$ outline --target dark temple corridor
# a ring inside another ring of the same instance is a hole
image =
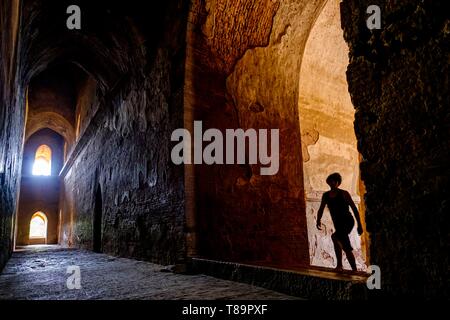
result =
[[[103,299],[110,300],[124,299],[153,300],[178,299],[241,299],[248,300],[295,299],[295,298],[275,292],[245,284],[222,280],[202,275],[185,275],[172,273],[169,268],[147,262],[115,257],[74,249],[65,249],[55,246],[28,247],[15,253],[12,257],[0,278],[0,299],[55,300]],[[67,290],[66,283],[67,275],[66,270],[68,265],[77,265],[83,271],[81,281],[82,285],[80,290]]]
[[[449,67],[450,15],[443,0],[403,1],[337,0],[167,0],[157,4],[134,0],[1,0],[0,5],[0,300],[107,299],[218,299],[273,300],[310,299],[347,300],[409,297],[430,299],[450,296],[449,273],[450,126]],[[81,288],[71,288],[68,278],[80,270]],[[368,282],[381,275],[381,286],[375,288]]]

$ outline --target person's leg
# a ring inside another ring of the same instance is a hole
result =
[[[354,255],[353,254],[353,249],[351,245],[350,239],[348,234],[341,234],[340,237],[342,244],[343,249],[346,255],[348,261],[353,271],[357,271],[357,269]]]
[[[348,247],[345,251],[345,252],[347,259],[349,262],[353,271],[357,271],[357,269],[354,255],[353,254],[352,249],[348,249]]]
[[[341,270],[342,270],[343,266],[342,265],[342,249],[337,237],[336,233],[333,233],[331,237],[334,245],[335,255],[336,255],[337,263],[336,269]]]

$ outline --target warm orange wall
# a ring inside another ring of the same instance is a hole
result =
[[[25,176],[22,177],[20,198],[19,205],[19,210],[17,222],[18,226],[17,231],[16,245],[25,245],[30,244],[29,237],[29,228],[32,215],[39,211],[43,212],[47,216],[48,222],[47,239],[47,243],[52,244],[56,244],[58,240],[57,230],[58,224],[59,184],[59,177],[43,177]]]
[[[250,2],[234,1],[210,0],[205,2],[194,1],[188,25],[185,90],[185,127],[190,128],[193,120],[202,120],[205,128],[280,129],[280,171],[274,176],[261,176],[257,165],[226,165],[188,167],[186,176],[188,232],[198,236],[191,244],[196,254],[216,259],[246,261],[262,261],[268,263],[309,265],[309,259],[303,183],[303,169],[298,108],[298,83],[302,56],[307,37],[324,1],[256,1]],[[240,19],[230,19],[230,14]]]
[[[47,129],[43,129],[34,134],[26,141],[24,149],[19,205],[17,221],[17,228],[16,245],[24,245],[29,244],[29,226],[32,215],[38,211],[44,212],[48,219],[47,243],[57,243],[58,239],[57,228],[58,224],[59,196],[59,173],[63,165],[64,139],[52,130]],[[34,162],[36,149],[43,144],[49,146],[52,152],[51,166],[52,166],[51,176],[32,176],[32,167]]]

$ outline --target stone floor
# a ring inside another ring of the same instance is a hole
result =
[[[169,272],[167,268],[151,263],[99,254],[83,250],[65,249],[55,246],[29,246],[14,253],[0,276],[0,300],[11,299],[34,299],[38,300],[69,299],[180,299],[241,299],[245,300],[260,299],[294,299],[296,298],[272,291],[245,284],[218,279],[203,275],[186,275]],[[66,283],[71,274],[66,273],[69,266],[79,266],[81,275],[81,289],[68,289]]]

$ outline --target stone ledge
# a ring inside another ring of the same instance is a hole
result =
[[[217,261],[198,258],[190,258],[187,268],[189,273],[199,273],[223,279],[250,284],[290,295],[308,299],[333,300],[366,300],[368,297],[368,292],[365,281],[365,276],[361,276],[346,274],[339,275],[330,271],[324,271],[317,268],[306,269],[299,271],[282,269],[269,267],[238,263]]]

